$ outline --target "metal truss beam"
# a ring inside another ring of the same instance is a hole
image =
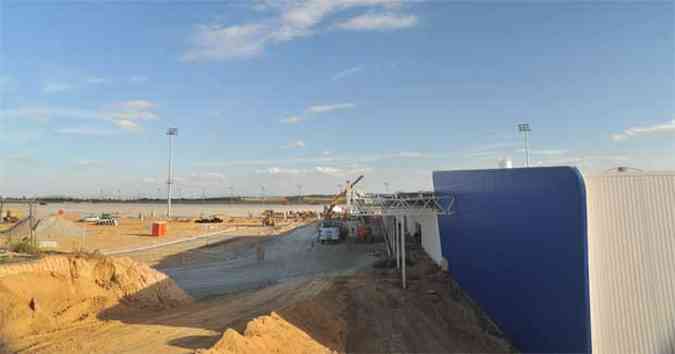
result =
[[[454,203],[455,199],[453,195],[449,193],[428,192],[408,193],[382,194],[368,194],[359,192],[354,190],[351,195],[350,203],[352,215],[362,216],[381,215],[450,215],[454,214]]]

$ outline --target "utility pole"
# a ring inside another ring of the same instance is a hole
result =
[[[166,134],[169,138],[169,165],[167,185],[167,217],[171,219],[171,201],[172,195],[173,173],[173,137],[178,135],[178,128],[169,128]]]
[[[523,134],[524,138],[524,142],[525,162],[525,167],[529,167],[530,163],[529,154],[528,133],[531,131],[530,127],[528,123],[520,123],[522,124],[518,124],[518,128],[519,132]]]
[[[389,191],[389,184],[388,182],[384,182],[385,189],[385,193],[387,193],[388,195]]]
[[[299,203],[302,199],[302,188],[303,188],[302,184],[297,184],[297,186],[296,186],[298,190],[298,201]]]

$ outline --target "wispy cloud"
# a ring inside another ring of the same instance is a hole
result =
[[[337,73],[331,77],[331,81],[336,81],[341,80],[345,78],[363,70],[363,66],[357,66],[350,68]]]
[[[103,163],[101,161],[93,160],[78,160],[77,162],[76,160],[76,165],[82,167],[97,167],[102,166]]]
[[[114,119],[113,124],[122,129],[131,132],[138,132],[142,130],[141,126],[135,122],[125,119],[118,119],[120,120],[115,120]]]
[[[54,119],[77,120],[100,120],[112,122],[117,127],[129,131],[139,132],[141,128],[139,121],[158,120],[160,116],[152,110],[158,106],[154,103],[146,100],[131,100],[129,101],[119,102],[108,105],[96,110],[76,109],[72,108],[31,106],[2,111],[2,115],[14,119],[28,119],[41,121],[45,121]],[[100,130],[87,127],[78,127],[74,128],[64,128],[56,131],[63,134],[100,135],[107,130]]]
[[[292,175],[296,175],[305,174],[309,172],[309,170],[305,169],[284,168],[280,167],[271,167],[269,168],[256,170],[256,173],[260,174],[281,175],[285,174]]]
[[[4,160],[7,162],[12,163],[23,165],[36,165],[40,163],[30,154],[26,153],[14,153],[4,156]]]
[[[672,121],[654,125],[648,126],[636,127],[632,127],[627,129],[620,133],[611,134],[610,137],[613,141],[623,141],[630,138],[639,136],[648,135],[662,134],[667,133],[675,133],[675,120]]]
[[[216,25],[203,25],[197,26],[190,39],[190,48],[183,54],[182,59],[189,62],[251,57],[262,53],[266,46],[314,35],[322,30],[322,23],[333,15],[346,10],[360,8],[367,8],[394,9],[399,8],[400,0],[309,0],[301,1],[270,3],[256,3],[254,8],[276,11],[275,15],[254,23],[239,24],[230,26]],[[396,26],[393,20],[380,19],[380,28],[374,27],[370,29],[380,29],[384,26]],[[391,15],[385,15],[397,17],[400,22],[410,21],[407,16]],[[344,29],[352,29],[348,24]],[[408,28],[413,24],[407,23]],[[399,24],[399,28],[405,27]],[[328,26],[335,28],[342,27]]]
[[[545,155],[550,156],[563,155],[568,153],[568,150],[562,149],[529,149],[528,152],[533,155]],[[521,152],[525,152],[524,148],[522,148],[517,151]]]
[[[417,17],[412,15],[386,14],[364,14],[350,19],[337,25],[340,28],[350,30],[391,30],[407,28],[415,26],[418,21]]]
[[[289,117],[282,119],[281,120],[282,123],[291,124],[297,124],[305,120],[303,119],[305,118],[298,116],[289,116]]]
[[[85,80],[87,84],[96,85],[104,84],[109,83],[109,80],[104,78],[98,77],[90,77]]]
[[[307,108],[306,111],[310,113],[325,113],[340,110],[353,109],[356,105],[352,103],[339,103],[341,104],[318,105],[314,105]]]
[[[348,154],[340,155],[336,155],[330,152],[325,152],[318,156],[310,156],[297,158],[283,159],[253,160],[231,160],[226,162],[216,161],[203,161],[195,163],[196,166],[207,167],[222,167],[245,166],[284,165],[319,164],[324,165],[358,163],[369,163],[388,160],[414,160],[444,158],[448,155],[409,151],[407,152],[381,153],[366,153],[354,155]]]
[[[115,131],[102,129],[86,127],[71,127],[70,128],[66,128],[56,129],[56,133],[60,134],[69,135],[96,136],[107,136],[114,135]]]
[[[305,148],[305,143],[301,140],[297,140],[297,141],[290,142],[289,144],[282,146],[282,148],[289,149]]]
[[[72,89],[72,85],[71,85],[67,83],[53,82],[49,82],[51,83],[45,83],[42,91],[45,93],[60,93]]]
[[[284,118],[280,120],[281,123],[290,124],[297,124],[308,120],[312,118],[311,115],[343,110],[351,109],[357,106],[352,103],[340,103],[338,104],[316,105],[306,107],[304,116],[295,115]]]
[[[135,84],[139,84],[147,82],[149,80],[148,77],[139,75],[134,75],[129,78],[129,82]]]

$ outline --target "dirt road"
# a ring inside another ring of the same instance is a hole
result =
[[[180,287],[196,298],[231,293],[263,287],[293,278],[314,275],[337,275],[355,271],[369,265],[375,259],[370,255],[377,246],[347,242],[329,245],[321,245],[316,241],[317,231],[316,223],[293,230],[285,236],[272,236],[261,241],[264,249],[264,260],[258,261],[255,247],[233,248],[221,250],[217,247],[210,247],[200,251],[202,255],[196,255],[194,251],[187,255],[187,263],[191,262],[190,257],[208,257],[206,261],[180,266],[176,266],[167,260],[157,265],[158,269],[172,277]]]
[[[420,256],[416,265],[409,269],[409,289],[400,289],[400,279],[395,270],[374,270],[369,266],[375,259],[372,254],[383,245],[344,243],[332,245],[321,245],[316,242],[316,225],[307,225],[282,236],[262,237],[265,256],[260,262],[256,254],[258,239],[188,250],[159,260],[156,267],[172,276],[178,285],[200,301],[168,310],[125,312],[112,309],[61,327],[57,330],[23,337],[10,343],[12,350],[21,353],[192,353],[198,349],[209,348],[218,342],[226,329],[232,328],[242,333],[253,318],[275,311],[285,322],[289,332],[269,333],[274,338],[266,338],[274,352],[292,353],[280,338],[296,343],[292,333],[305,333],[303,338],[319,343],[334,352],[511,352],[509,345],[480,314],[475,308],[466,303],[448,283],[448,275],[437,268],[427,256]]]

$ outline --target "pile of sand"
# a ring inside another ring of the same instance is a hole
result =
[[[53,330],[74,322],[94,319],[104,310],[111,313],[142,309],[156,310],[192,302],[191,298],[168,277],[144,264],[136,262],[128,258],[59,256],[51,256],[29,263],[0,266],[0,334],[0,338],[7,340],[30,334]]]
[[[197,351],[201,354],[257,354],[261,353],[296,354],[310,354],[335,353],[337,352],[325,346],[313,338],[301,329],[288,321],[275,312],[268,316],[261,316],[248,323],[243,335],[230,328],[226,330],[221,340],[210,349],[205,351]]]

